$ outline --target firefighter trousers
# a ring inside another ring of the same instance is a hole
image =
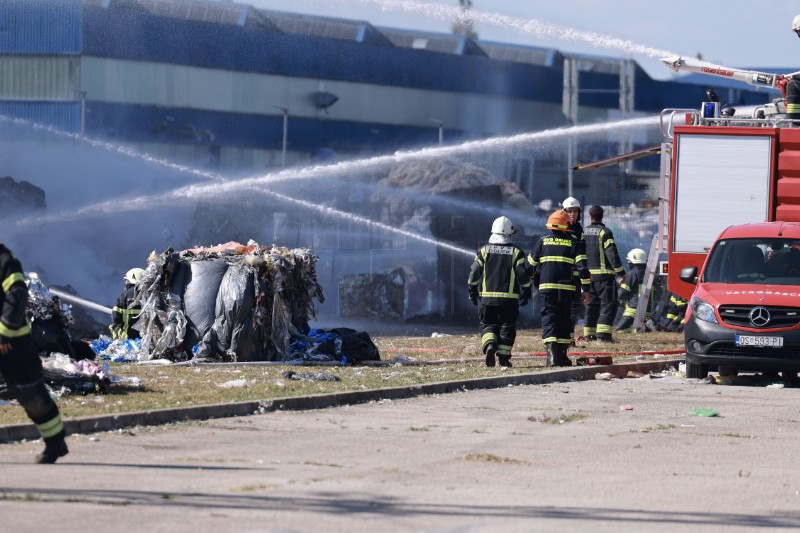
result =
[[[35,425],[46,442],[54,440],[63,440],[65,433],[58,408],[51,398],[44,384],[43,380],[41,360],[34,349],[30,335],[24,336],[10,340],[11,350],[8,354],[0,356],[0,373],[7,383],[10,391],[23,407],[27,415]]]
[[[481,305],[479,311],[481,331],[481,344],[483,353],[485,353],[490,343],[494,343],[498,355],[501,359],[510,358],[513,345],[515,340],[517,323],[519,312],[518,304],[515,300],[512,304],[499,306],[493,305]]]
[[[607,276],[598,276],[599,280],[594,278],[590,281],[589,300],[586,310],[584,332],[585,336],[601,334],[610,335],[613,331],[613,323],[616,317],[618,302],[616,283],[614,276],[609,275]]]
[[[800,120],[800,80],[792,78],[787,85],[787,101],[786,118],[791,119]],[[798,127],[798,125],[793,124],[792,127]]]
[[[568,346],[571,341],[570,337],[572,330],[572,324],[571,309],[575,298],[574,291],[556,290],[545,290],[539,292],[541,310],[542,340],[544,344],[555,343]]]

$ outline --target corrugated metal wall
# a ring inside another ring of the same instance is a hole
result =
[[[0,100],[29,100],[33,99],[56,100],[80,100],[80,95],[75,89],[81,87],[80,74],[80,61],[79,56],[0,55]]]
[[[3,0],[0,4],[0,53],[69,54],[79,54],[82,48],[82,0]]]
[[[17,139],[28,136],[39,136],[38,129],[31,127],[32,124],[52,127],[60,131],[71,132],[80,131],[81,107],[80,102],[26,102],[0,101],[0,138],[11,137]],[[14,127],[15,119],[26,122]]]

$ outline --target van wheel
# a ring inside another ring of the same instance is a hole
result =
[[[687,361],[686,364],[686,374],[687,378],[697,378],[702,379],[707,377],[709,368],[708,364],[698,363],[691,363]]]
[[[738,375],[738,369],[734,368],[735,367],[720,366],[718,369],[719,376],[724,377],[732,377]]]

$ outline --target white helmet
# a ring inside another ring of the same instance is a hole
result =
[[[643,250],[638,248],[634,248],[629,251],[626,257],[627,261],[633,264],[645,264],[647,260],[647,253]]]
[[[792,24],[792,30],[796,32],[800,29],[800,15],[798,15],[794,17]]]
[[[124,279],[132,285],[136,285],[142,278],[145,271],[141,268],[132,268],[125,274]]]
[[[510,219],[504,216],[501,216],[494,220],[491,231],[494,234],[498,234],[502,235],[513,236],[517,233],[517,229],[512,223]]]
[[[567,197],[562,203],[562,208],[565,210],[572,208],[581,208],[580,202],[575,198],[573,197]]]

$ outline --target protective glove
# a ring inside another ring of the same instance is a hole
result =
[[[776,85],[778,89],[779,89],[782,94],[784,98],[787,97],[787,91],[788,79],[784,77],[781,77],[777,80]]]
[[[532,292],[530,287],[526,288],[524,288],[521,294],[520,300],[519,303],[520,307],[524,307],[528,304],[531,297]]]
[[[478,306],[478,292],[476,287],[470,287],[468,297],[469,301],[474,305]]]

